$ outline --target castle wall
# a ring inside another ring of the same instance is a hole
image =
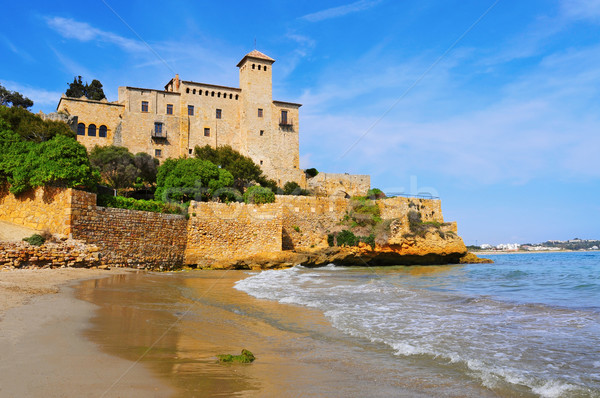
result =
[[[365,196],[370,188],[370,175],[364,175],[334,174],[332,173],[319,173],[314,177],[307,179],[307,183],[308,189],[314,192],[318,196],[337,196],[342,197]]]
[[[78,117],[78,124],[82,122],[85,126],[85,135],[77,135],[77,140],[86,147],[90,151],[96,145],[101,146],[112,145],[115,138],[115,132],[118,131],[124,112],[124,107],[122,104],[112,103],[105,101],[95,101],[84,99],[71,98],[63,96],[60,100],[56,111],[62,111]],[[89,131],[88,127],[92,124],[96,125],[96,136],[88,136]],[[107,126],[107,132],[106,137],[99,137],[99,130],[102,125]]]
[[[187,221],[184,216],[113,208],[98,207],[94,204],[96,199],[94,194],[83,193],[78,200],[74,200],[72,223],[72,237],[98,246],[104,264],[116,266],[144,267],[167,270],[179,267],[183,264],[187,233]]]
[[[225,258],[233,258],[247,256],[262,252],[277,252],[282,250],[282,231],[281,208],[278,204],[248,205],[241,203],[226,204],[209,202],[196,202],[192,201],[189,211],[190,217],[188,227],[187,244],[185,252],[185,263],[191,264]]]
[[[54,188],[48,187],[35,189],[17,196],[10,193],[5,185],[0,190],[0,220],[23,226],[40,231],[47,231],[51,233],[68,236],[70,232],[71,200],[73,190],[69,189]]]

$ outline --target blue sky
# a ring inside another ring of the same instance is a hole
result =
[[[117,86],[161,88],[178,72],[182,79],[238,87],[237,62],[254,47],[277,60],[273,67],[274,99],[303,103],[300,120],[301,165],[325,171],[371,174],[373,186],[389,192],[432,192],[440,195],[446,221],[455,220],[466,243],[540,242],[549,239],[600,238],[600,0],[494,1],[416,1],[376,0],[342,1],[168,1],[83,1],[30,1],[5,3],[0,19],[0,83],[9,89],[21,91],[35,101],[33,111],[51,112],[75,75],[82,75],[84,80],[100,79],[109,100],[117,100]]]

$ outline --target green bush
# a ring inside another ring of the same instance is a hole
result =
[[[380,198],[385,198],[386,196],[384,192],[377,188],[371,188],[367,193],[367,197],[373,200],[382,199]]]
[[[163,202],[155,200],[141,200],[119,196],[102,195],[98,195],[97,199],[97,203],[99,206],[135,210],[173,214],[182,214],[186,212],[186,208],[178,205]]]
[[[289,181],[284,185],[283,194],[286,195],[306,196],[310,193],[308,191],[301,188],[299,184],[293,181]]]
[[[243,349],[240,355],[223,354],[217,355],[219,362],[232,363],[230,362],[243,363],[249,363],[253,362],[256,358],[249,350]]]
[[[40,246],[44,244],[46,239],[41,235],[37,234],[33,234],[33,235],[27,238],[23,238],[23,241],[25,241],[34,246]]]
[[[306,169],[305,172],[306,176],[310,178],[314,177],[319,174],[319,171],[315,168],[308,168],[310,169]]]
[[[358,246],[360,242],[370,245],[374,250],[375,246],[375,234],[371,234],[367,236],[356,236],[352,231],[348,230],[344,230],[340,232],[328,234],[327,240],[330,247],[336,246]]]
[[[262,204],[267,203],[271,203],[275,202],[275,194],[268,188],[263,187],[259,186],[252,186],[246,190],[243,196],[245,203]]]
[[[350,212],[348,215],[349,219],[359,226],[374,226],[382,221],[379,206],[373,201],[365,197],[352,197],[350,204]]]

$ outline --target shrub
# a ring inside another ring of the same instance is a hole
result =
[[[173,214],[182,214],[186,212],[186,208],[178,205],[163,202],[155,200],[141,200],[119,196],[102,195],[98,195],[97,199],[97,203],[99,206],[135,210]]]
[[[292,227],[295,231],[299,233],[300,231],[300,227],[296,225],[292,226]]]
[[[359,226],[374,226],[382,221],[379,206],[374,202],[365,197],[352,197],[350,204],[350,212],[347,218],[355,223]]]
[[[379,189],[377,188],[371,188],[367,193],[367,197],[373,200],[384,198],[386,197],[385,193]]]
[[[308,178],[310,178],[314,177],[319,174],[319,171],[315,168],[310,168],[305,170],[305,173]]]
[[[40,246],[44,244],[46,240],[42,235],[37,234],[33,234],[33,235],[27,238],[23,238],[23,241],[25,241],[34,246]]]
[[[259,186],[252,186],[246,190],[243,196],[245,203],[262,204],[267,203],[271,203],[275,202],[275,195],[271,189]]]
[[[336,238],[337,242],[337,246],[355,246],[357,245],[359,241],[352,231],[348,230],[344,230],[337,234]]]
[[[240,355],[223,354],[217,355],[219,362],[232,363],[230,362],[245,363],[249,363],[253,362],[256,358],[249,350],[243,349]]]
[[[289,181],[284,185],[283,194],[286,195],[306,196],[310,193],[308,191],[301,188],[298,183],[297,183],[293,181]]]

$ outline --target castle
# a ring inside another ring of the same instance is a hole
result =
[[[272,67],[275,60],[255,49],[244,56],[237,66],[239,70],[239,88],[180,80],[178,74],[164,86],[164,90],[130,87],[118,87],[118,101],[112,102],[90,100],[84,97],[80,98],[61,97],[57,110],[77,117],[77,139],[89,150],[95,146],[113,145],[127,147],[132,153],[145,152],[161,160],[193,155],[194,146],[229,146],[250,158],[261,167],[267,177],[276,181],[280,187],[290,180],[323,195],[364,195],[370,186],[370,176],[350,176],[346,174],[329,174],[321,173],[309,182],[299,164],[299,109],[302,104],[272,100]]]

